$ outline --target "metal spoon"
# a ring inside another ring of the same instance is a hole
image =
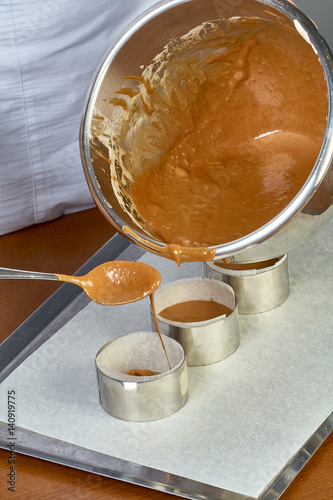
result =
[[[78,285],[83,289],[90,299],[98,303],[105,305],[119,305],[137,301],[153,293],[159,287],[161,280],[161,276],[157,270],[146,264],[133,261],[111,261],[98,266],[83,276],[69,276],[61,274],[56,274],[26,271],[4,268],[0,268],[0,279],[31,279],[52,280],[68,282]]]

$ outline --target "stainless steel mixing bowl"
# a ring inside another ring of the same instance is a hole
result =
[[[96,73],[89,91],[82,121],[80,139],[83,164],[88,184],[97,206],[122,235],[124,224],[133,230],[132,242],[137,243],[139,238],[144,238],[145,242],[144,246],[148,251],[157,245],[159,251],[165,247],[165,243],[144,232],[140,226],[135,224],[117,202],[111,184],[108,151],[96,137],[92,137],[94,114],[99,111],[112,121],[115,106],[110,106],[109,99],[122,85],[124,75],[141,74],[141,68],[149,63],[174,36],[181,36],[204,21],[220,18],[229,18],[235,16],[256,16],[272,20],[277,16],[296,29],[310,42],[321,63],[327,84],[329,106],[326,131],[319,156],[307,181],[294,199],[282,212],[263,227],[242,238],[211,248],[216,248],[215,259],[229,258],[239,262],[254,262],[268,259],[282,255],[301,244],[306,238],[331,218],[332,214],[333,186],[333,145],[332,134],[333,70],[332,55],[326,43],[319,34],[315,25],[293,4],[285,0],[171,0],[160,2],[136,19],[118,38],[111,46]]]

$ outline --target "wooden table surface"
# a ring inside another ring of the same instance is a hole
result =
[[[64,216],[56,220],[0,237],[0,266],[19,269],[68,274],[73,274],[114,234],[114,230],[96,209],[92,209]],[[16,478],[15,493],[8,491],[7,476],[9,472],[9,450],[0,450],[0,498],[10,498],[18,500],[52,499],[57,500],[66,499],[123,500],[166,500],[177,497],[171,495],[52,463],[16,453]],[[0,342],[8,336],[56,290],[59,284],[47,281],[3,280],[0,284]],[[333,500],[333,434],[322,445],[281,497],[281,500]]]

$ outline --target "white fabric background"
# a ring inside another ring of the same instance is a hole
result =
[[[157,1],[151,0],[1,0],[0,7],[0,235],[17,230],[32,224],[49,220],[67,212],[87,208],[93,204],[84,176],[80,158],[78,137],[81,118],[85,99],[94,71],[114,38],[133,18]],[[333,47],[333,0],[296,0],[297,4],[317,22],[320,31]]]
[[[318,28],[318,30],[321,35],[326,41],[333,51],[333,0],[293,0],[296,5],[309,17],[314,21]]]
[[[136,16],[156,2],[156,0],[1,0],[0,7],[0,235],[37,223],[52,219],[65,212],[87,208],[94,205],[84,177],[80,158],[78,137],[84,103],[92,77],[97,66],[115,37]]]

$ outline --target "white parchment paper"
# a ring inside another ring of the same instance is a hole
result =
[[[0,402],[7,402],[7,390],[15,389],[17,404],[17,426],[96,451],[229,490],[255,497],[262,491],[330,414],[333,406],[333,261],[332,224],[316,234],[314,239],[289,254],[291,290],[289,299],[277,309],[258,315],[240,317],[241,343],[237,351],[228,358],[214,365],[189,369],[189,400],[177,414],[163,420],[143,423],[124,422],[110,416],[100,407],[94,359],[100,347],[113,338],[136,331],[151,330],[149,299],[125,306],[108,307],[90,303],[25,361],[3,382],[0,391]],[[179,269],[174,263],[147,253],[141,260],[156,267],[162,274],[162,283],[189,276],[204,276],[204,264],[185,264]],[[7,407],[1,405],[0,420],[7,422]]]

